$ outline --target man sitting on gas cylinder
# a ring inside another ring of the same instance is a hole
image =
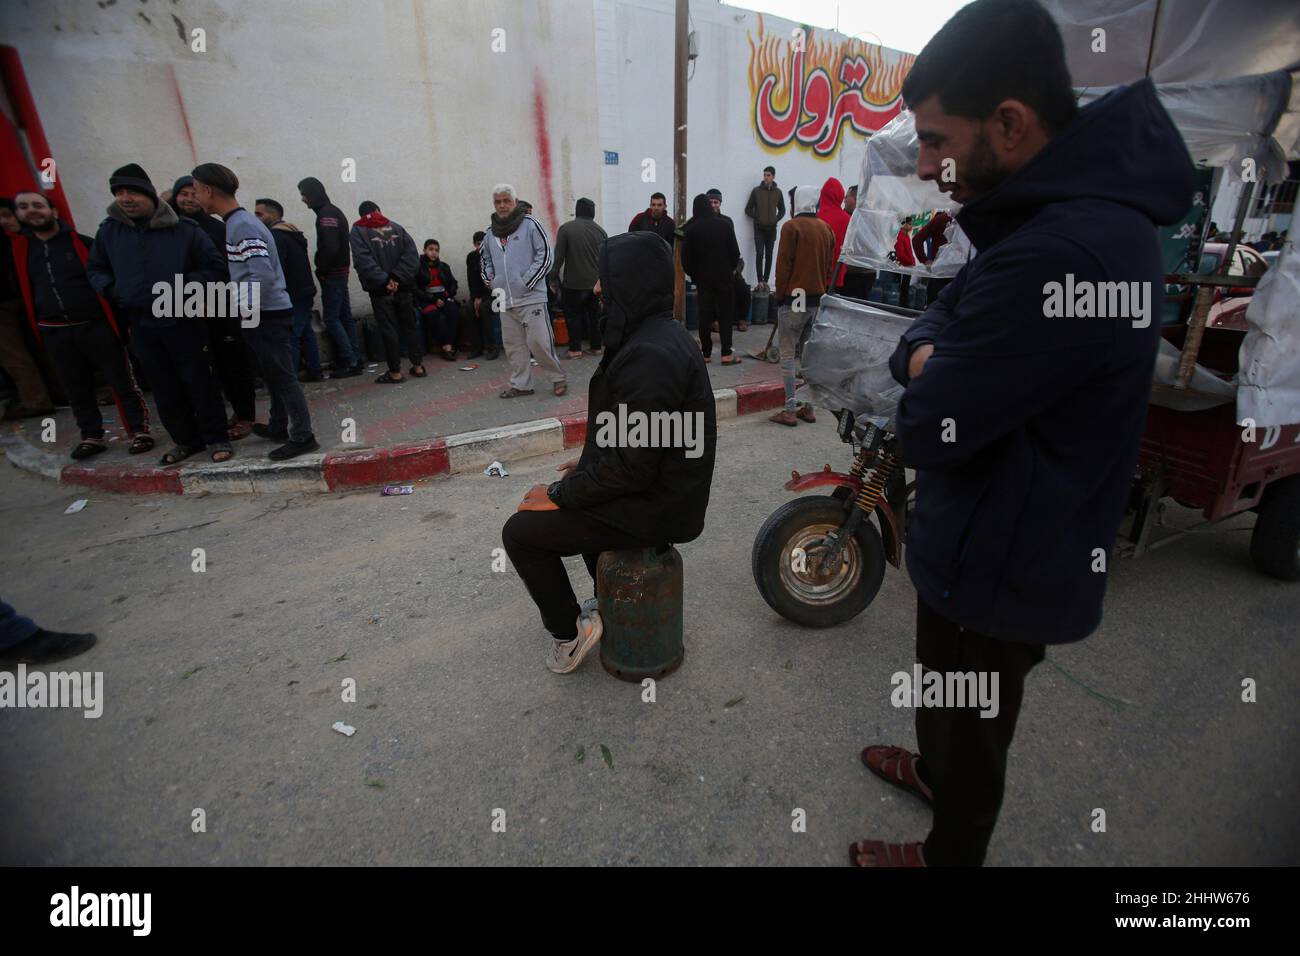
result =
[[[602,624],[593,600],[579,606],[561,558],[581,554],[594,580],[599,553],[691,541],[701,534],[710,491],[716,447],[716,420],[712,389],[699,347],[673,317],[673,254],[667,243],[654,232],[641,231],[613,237],[598,244],[598,280],[593,290],[606,304],[601,333],[605,351],[589,385],[587,434],[581,458],[560,465],[561,480],[532,487],[501,533],[506,552],[541,613],[543,624],[553,637],[545,665],[555,673],[572,673],[601,638]]]

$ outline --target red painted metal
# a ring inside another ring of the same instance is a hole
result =
[[[803,475],[797,472],[793,472],[793,477],[785,483],[784,488],[788,491],[802,491],[812,488],[830,485],[848,488],[856,495],[862,486],[861,480],[849,474],[830,471],[828,465],[821,471]]]
[[[1182,412],[1154,405],[1149,408],[1137,469],[1144,475],[1161,475],[1166,483],[1167,495],[1183,506],[1200,509],[1208,520],[1216,520],[1257,506],[1267,484],[1279,478],[1300,473],[1300,425],[1295,424],[1273,429],[1256,428],[1255,441],[1243,441],[1244,427],[1235,421],[1235,402],[1198,412]]]
[[[11,147],[6,143],[0,155],[4,169],[3,178],[7,196],[23,189],[35,189],[37,185],[37,171],[45,158],[53,158],[18,52],[13,46],[0,46],[0,77],[19,129],[24,132],[31,155],[30,159],[19,150],[19,156],[13,156]],[[61,184],[56,160],[55,167],[56,177],[50,188],[38,190],[51,198],[59,212],[59,218],[75,228],[75,222]],[[22,171],[26,171],[29,178],[22,182]],[[31,165],[34,160],[36,169]]]

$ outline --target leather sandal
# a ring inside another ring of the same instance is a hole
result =
[[[865,748],[861,754],[862,763],[874,774],[889,783],[914,794],[928,804],[933,805],[933,792],[920,778],[915,769],[921,757],[903,748],[891,745],[873,745]]]
[[[864,840],[852,844],[849,850],[850,862],[857,867],[865,868],[926,867],[922,843],[890,843],[878,840]]]

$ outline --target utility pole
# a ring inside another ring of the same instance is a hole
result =
[[[675,191],[674,200],[674,215],[676,224],[679,228],[687,217],[687,189],[686,184],[687,162],[687,75],[689,55],[689,0],[676,0],[674,78],[674,144],[673,171]],[[685,315],[685,283],[681,257],[680,243],[674,241],[674,319],[684,323]]]

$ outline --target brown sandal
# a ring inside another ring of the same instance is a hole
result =
[[[885,868],[905,867],[909,868],[926,867],[922,843],[889,843],[877,840],[864,840],[852,844],[849,851],[850,861],[854,866],[864,868]],[[870,862],[864,862],[862,857],[867,857]]]
[[[240,420],[233,420],[229,425],[227,432],[228,439],[231,441],[238,441],[248,436],[252,430],[252,422]]]
[[[887,782],[913,793],[928,804],[933,806],[933,792],[919,777],[915,769],[921,757],[903,748],[891,745],[873,745],[865,748],[861,754],[862,763],[874,774]]]
[[[137,434],[131,441],[128,447],[128,453],[132,455],[138,454],[152,450],[155,446],[155,440],[150,434]]]
[[[553,392],[555,396],[564,396],[567,392],[567,382],[555,382],[553,388]]]
[[[513,387],[509,387],[500,393],[499,397],[503,399],[508,399],[516,397],[535,394],[533,389],[520,389]]]

